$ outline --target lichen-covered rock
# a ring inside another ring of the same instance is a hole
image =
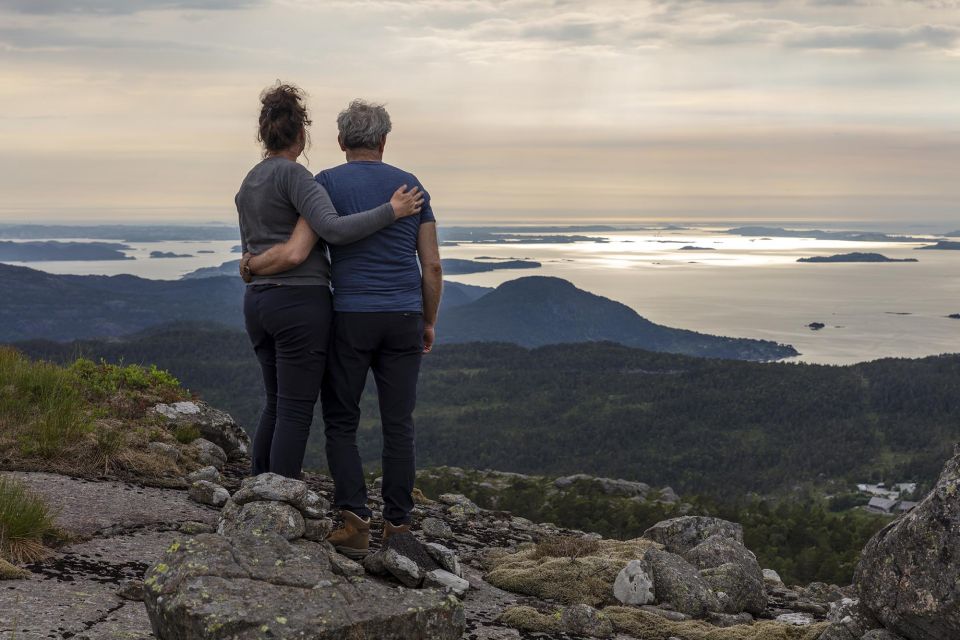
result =
[[[305,522],[300,512],[292,506],[282,502],[262,501],[250,502],[238,507],[230,499],[222,512],[218,533],[228,537],[232,537],[250,534],[254,535],[275,534],[289,540],[301,537],[305,534]]]
[[[323,542],[333,529],[333,521],[329,518],[304,518],[305,527],[303,537],[308,540],[316,542]]]
[[[247,456],[250,449],[250,439],[241,427],[226,413],[213,408],[203,402],[179,402],[170,404],[159,404],[153,407],[153,411],[167,419],[169,428],[191,426],[197,429],[201,437],[217,445],[234,461]]]
[[[577,604],[565,608],[561,615],[560,626],[565,632],[588,637],[605,638],[613,636],[613,626],[609,619],[596,609],[584,604]]]
[[[785,586],[779,574],[775,570],[767,568],[762,570],[763,578],[766,585],[774,587],[781,587]]]
[[[454,534],[448,524],[442,520],[432,517],[426,517],[421,523],[421,531],[426,535],[430,537],[443,538],[452,538]]]
[[[767,597],[763,574],[754,554],[734,539],[713,535],[683,554],[684,559],[696,567],[715,593],[725,593],[722,599],[723,613],[736,614],[744,611],[754,614],[761,614],[767,607]]]
[[[354,576],[362,576],[365,572],[363,566],[347,557],[337,553],[329,553],[328,555],[332,571],[336,574],[347,577]]]
[[[312,518],[320,518],[329,510],[330,506],[328,501],[312,490],[308,490],[305,494],[302,500],[294,505],[299,508],[305,517]]]
[[[206,480],[200,480],[192,483],[188,491],[188,496],[193,500],[199,503],[219,508],[225,505],[230,496],[229,492],[223,487]]]
[[[711,611],[718,611],[720,606],[716,596],[708,584],[696,569],[680,556],[663,550],[651,549],[644,554],[643,560],[653,578],[656,601],[661,604],[666,603],[676,610],[694,617],[700,617]]]
[[[198,463],[205,466],[212,466],[221,471],[228,461],[227,455],[221,447],[210,441],[202,438],[198,438],[192,442],[189,448]]]
[[[645,565],[640,560],[631,560],[618,574],[614,582],[613,588],[614,596],[620,603],[630,605],[644,605],[653,602],[655,598],[653,581]]]
[[[854,581],[859,593],[861,604],[886,628],[910,640],[941,640],[947,638],[960,638],[960,506],[960,445],[946,465],[932,491],[910,512],[881,530],[868,542],[856,570]]]
[[[431,590],[399,590],[373,581],[342,578],[331,573],[324,546],[301,540],[292,543],[279,536],[267,534],[258,538],[251,536],[229,539],[216,535],[203,535],[175,544],[145,575],[145,604],[155,636],[163,640],[261,638],[329,640],[360,637],[394,640],[413,638],[460,639],[465,625],[462,606],[456,598]]]
[[[291,505],[296,506],[304,502],[309,489],[305,482],[273,473],[264,473],[246,478],[242,481],[240,489],[236,491],[232,500],[239,505],[255,501],[273,501],[284,502]]]
[[[741,525],[718,518],[703,516],[682,516],[657,523],[645,531],[642,537],[661,543],[667,551],[682,555],[711,536],[718,536],[731,539],[743,544],[743,530]]]
[[[484,577],[490,584],[505,590],[557,601],[565,605],[588,604],[593,607],[616,603],[613,593],[613,584],[619,572],[630,560],[642,557],[647,550],[660,547],[652,541],[640,538],[626,541],[606,540],[591,542],[592,549],[582,551],[574,557],[549,555],[552,551],[542,545],[530,545],[512,553],[487,555],[486,563],[489,570]]]

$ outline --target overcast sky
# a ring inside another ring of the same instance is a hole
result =
[[[394,123],[385,159],[417,174],[431,192],[440,221],[460,223],[736,219],[960,222],[960,0],[539,0],[0,0],[0,217],[6,220],[101,219],[143,221],[160,219],[234,220],[233,196],[243,176],[260,156],[254,137],[260,89],[280,78],[306,88],[314,121],[308,166],[315,171],[343,161],[336,143],[335,115],[352,97],[386,102]]]

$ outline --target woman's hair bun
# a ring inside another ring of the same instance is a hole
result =
[[[295,85],[278,81],[275,85],[264,90],[260,95],[261,109],[259,119],[258,141],[262,142],[267,151],[278,152],[290,148],[299,142],[301,135],[306,136],[308,128],[312,123],[305,105],[305,92]]]

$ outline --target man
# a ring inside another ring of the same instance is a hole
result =
[[[428,195],[424,190],[424,205],[419,216],[406,217],[358,242],[343,246],[330,246],[335,314],[321,396],[325,426],[327,462],[335,484],[334,504],[341,512],[344,524],[327,538],[344,555],[362,559],[368,551],[371,511],[367,505],[366,485],[356,440],[360,416],[360,400],[368,373],[372,369],[377,387],[383,434],[382,460],[383,538],[409,529],[415,471],[413,415],[421,356],[432,349],[442,288],[442,276],[435,220]],[[423,188],[414,175],[382,162],[387,136],[393,127],[384,106],[356,100],[338,115],[338,142],[348,162],[317,175],[340,215],[351,215],[385,202],[401,184]],[[249,260],[252,273],[276,269],[304,255],[293,239]]]

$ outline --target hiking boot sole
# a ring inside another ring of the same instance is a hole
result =
[[[334,546],[335,550],[339,553],[353,560],[363,560],[369,553],[369,549],[359,549],[343,546]]]

